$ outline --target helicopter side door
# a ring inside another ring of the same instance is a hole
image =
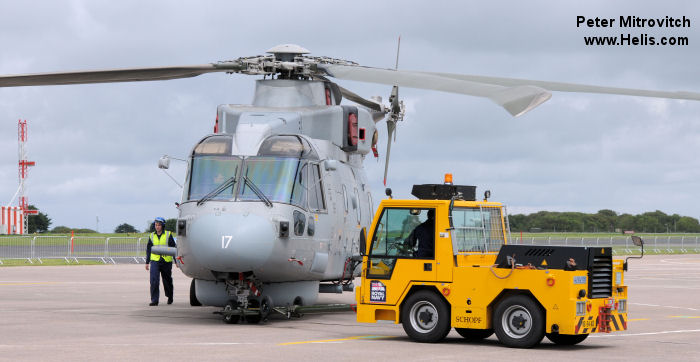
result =
[[[325,188],[326,184],[324,180],[321,163],[311,161],[308,165],[308,182],[307,186],[308,206],[307,235],[315,250],[314,255],[314,261],[312,265],[311,271],[317,273],[327,273],[328,267],[333,265],[332,235],[333,231],[332,225],[334,224],[332,215],[329,215],[329,202]]]

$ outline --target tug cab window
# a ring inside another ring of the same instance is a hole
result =
[[[497,252],[505,242],[502,220],[501,208],[489,207],[474,207],[472,208],[454,208],[452,212],[452,220],[454,228],[452,232],[454,254],[472,252]]]
[[[372,242],[369,253],[369,276],[389,278],[397,260],[402,258],[425,259],[433,259],[435,234],[434,217],[435,209],[385,208],[382,213],[372,236]]]

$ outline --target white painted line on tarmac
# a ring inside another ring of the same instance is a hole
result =
[[[675,289],[694,290],[700,290],[700,287],[690,287],[686,285],[633,285],[633,288],[644,288],[665,289]]]
[[[699,263],[700,263],[700,259],[687,259],[682,261],[667,259],[661,259],[661,263],[676,264],[684,265],[689,264],[693,265]]]
[[[649,335],[671,334],[680,333],[695,333],[700,332],[700,329],[696,329],[694,330],[676,330],[670,331],[648,332],[640,333],[618,334],[590,335],[588,336],[594,338],[617,337],[640,336]]]
[[[0,282],[0,286],[16,286],[35,285],[54,284],[60,283],[62,282]]]
[[[365,335],[361,336],[356,336],[344,338],[337,339],[317,340],[305,341],[289,342],[277,344],[281,346],[284,345],[314,344],[329,343],[341,343],[346,341],[359,340],[372,340],[394,338],[394,336]]]
[[[192,343],[127,343],[117,344],[113,343],[93,344],[89,344],[92,346],[115,347],[167,347],[174,346],[172,347],[181,346],[206,346],[229,345],[259,345],[264,343],[238,342],[194,342]],[[52,348],[57,347],[64,347],[68,346],[77,347],[88,345],[86,344],[43,344],[40,346],[31,345],[39,348],[48,347]],[[0,348],[25,348],[31,346],[26,344],[0,344]]]
[[[631,305],[647,306],[654,307],[659,307],[677,309],[682,309],[686,310],[699,311],[700,309],[687,307],[671,306],[666,306],[654,304],[638,303],[628,303]]]

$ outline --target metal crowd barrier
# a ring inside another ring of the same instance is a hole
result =
[[[0,265],[5,260],[26,260],[30,263],[42,263],[42,259],[63,259],[68,263],[74,262],[78,264],[80,259],[90,259],[99,260],[104,263],[129,262],[145,262],[145,253],[148,237],[120,237],[76,236],[72,238],[68,236],[6,236],[0,237]],[[518,234],[512,233],[510,243],[514,244],[580,246],[612,246],[614,254],[635,254],[640,252],[640,248],[633,245],[630,236],[573,237],[557,236],[529,236],[521,238]],[[700,237],[696,235],[659,235],[643,236],[646,251],[656,253],[700,253]]]
[[[512,233],[512,243],[517,244],[544,245],[569,246],[586,246],[590,247],[601,246],[609,246],[613,247],[613,253],[618,254],[632,254],[640,252],[641,249],[633,244],[629,236],[576,237],[554,236],[533,236],[521,237]],[[645,243],[645,250],[654,253],[700,253],[700,237],[695,235],[651,235],[642,237]]]
[[[3,264],[3,260],[26,260],[30,263],[43,263],[42,259],[64,259],[67,263],[78,262],[82,259],[100,260],[105,263],[127,262],[144,262],[148,237],[120,237],[76,236],[72,238],[68,236],[40,236],[8,236],[0,237],[0,264]]]

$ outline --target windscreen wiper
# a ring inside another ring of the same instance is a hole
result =
[[[197,202],[197,206],[201,205],[205,202],[211,199],[219,194],[225,190],[229,187],[231,187],[235,184],[236,180],[236,176],[232,176],[219,186],[204,196]]]
[[[256,195],[262,201],[267,205],[265,206],[272,208],[272,203],[269,199],[248,177],[244,175],[243,178],[244,181]]]

